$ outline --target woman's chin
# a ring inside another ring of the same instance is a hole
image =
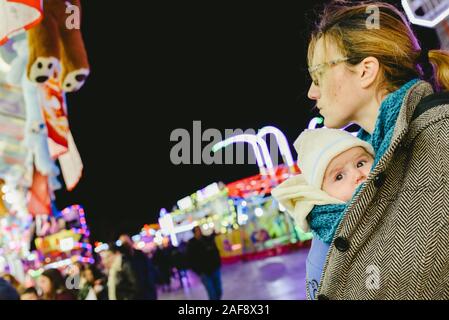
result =
[[[330,119],[323,116],[324,117],[324,121],[323,123],[326,128],[332,128],[330,129],[337,128],[335,125],[335,122]]]
[[[341,121],[336,120],[338,119],[327,118],[323,116],[324,117],[324,121],[323,123],[326,128],[335,129],[340,129],[346,126],[347,124]]]

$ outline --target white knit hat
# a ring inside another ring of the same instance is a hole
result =
[[[350,133],[346,131],[338,129],[321,128],[321,129],[304,130],[293,144],[298,154],[298,166],[308,184],[321,189],[322,184],[325,172],[330,162],[338,155],[354,147],[362,147],[369,153],[374,156],[374,151],[372,146],[368,143],[354,136]]]
[[[340,204],[344,204],[344,202],[336,198],[332,197],[320,189],[312,186],[307,183],[304,178],[304,175],[298,173],[298,175],[291,177],[272,190],[272,195],[281,205],[285,207],[288,212],[294,219],[297,226],[304,232],[309,232],[310,230],[306,217],[311,212],[315,205]]]
[[[321,128],[323,129],[304,130],[294,144],[295,148],[298,154],[298,165],[301,170],[301,174],[291,177],[272,190],[273,197],[283,205],[294,219],[299,228],[307,233],[310,229],[306,218],[315,205],[338,204],[344,204],[344,202],[329,195],[321,189],[324,174],[331,160],[346,150],[359,146],[364,148],[369,153],[374,156],[374,151],[371,145],[345,131],[335,129]]]

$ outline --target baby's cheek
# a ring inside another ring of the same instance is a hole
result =
[[[346,192],[344,197],[341,198],[343,199],[339,199],[345,202],[349,202],[347,201],[351,200],[353,193],[354,192]]]
[[[343,189],[342,191],[342,188],[334,184],[330,184],[332,185],[328,185],[325,189],[322,190],[324,191],[329,195],[332,197],[340,200],[345,197],[345,193]]]
[[[335,193],[334,197],[340,200],[345,202],[349,201],[352,197],[353,191],[349,186],[341,185],[342,186],[338,186],[338,188],[335,188]]]
[[[333,184],[325,183],[327,182],[323,183],[322,190],[328,194],[332,196],[333,196],[332,193],[333,189],[331,185]]]

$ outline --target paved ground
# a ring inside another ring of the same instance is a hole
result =
[[[230,265],[223,266],[222,270],[223,294],[223,300],[296,300],[305,299],[305,260],[307,255],[308,249],[301,249],[295,252],[279,256],[271,257],[261,260],[246,262],[241,262]],[[188,280],[191,286],[187,286],[186,279],[184,279],[184,288],[181,288],[177,279],[172,281],[172,292],[159,292],[159,299],[164,300],[200,300],[207,299],[207,294],[198,277],[193,273],[189,271]]]

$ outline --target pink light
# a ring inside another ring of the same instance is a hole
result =
[[[259,130],[258,134],[257,135],[261,138],[268,134],[273,134],[275,137],[281,154],[284,160],[289,167],[293,167],[294,166],[294,162],[288,142],[286,136],[277,128],[273,126],[266,126]]]
[[[87,257],[83,257],[79,256],[77,260],[80,262],[84,263],[88,263],[92,264],[94,263],[94,259],[92,258]]]
[[[255,155],[257,163],[259,167],[260,173],[263,175],[267,175],[266,168],[270,174],[274,174],[273,165],[266,142],[261,138],[255,135],[251,134],[240,134],[242,135],[237,135],[224,140],[218,143],[213,146],[212,151],[215,152],[232,144],[239,143],[247,143],[251,145]]]

